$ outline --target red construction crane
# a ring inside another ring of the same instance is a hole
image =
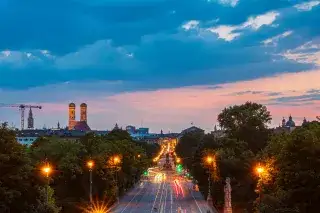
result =
[[[25,129],[24,128],[24,124],[25,110],[27,108],[31,108],[29,109],[33,108],[42,109],[42,106],[33,105],[17,104],[0,104],[0,107],[14,107],[19,108],[19,110],[21,113],[21,130]]]

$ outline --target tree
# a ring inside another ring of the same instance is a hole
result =
[[[38,191],[35,186],[42,183],[36,179],[36,175],[30,160],[26,151],[26,147],[20,144],[16,140],[16,136],[14,130],[8,129],[7,125],[3,124],[0,127],[0,212],[7,213],[7,212],[14,213],[26,213],[31,211],[32,206],[36,203],[36,199],[38,195]]]
[[[39,187],[39,190],[38,188],[40,195],[38,200],[37,198],[37,204],[32,211],[32,213],[59,213],[61,210],[61,208],[57,207],[55,202],[55,198],[53,197],[54,193],[54,190],[50,187],[44,188],[46,187]],[[47,199],[47,190],[48,188],[48,202],[46,201]]]
[[[55,137],[50,137],[46,139],[44,143],[39,143],[31,149],[30,157],[32,157],[34,164],[39,166],[46,158],[54,167],[54,171],[51,176],[51,184],[56,194],[58,206],[62,206],[62,211],[68,213],[79,212],[78,206],[88,202],[89,194],[89,187],[88,183],[89,177],[89,171],[85,163],[90,159],[94,161],[94,167],[92,172],[93,180],[93,195],[95,199],[107,200],[111,205],[119,191],[120,195],[126,190],[130,188],[139,179],[141,174],[152,162],[152,156],[147,154],[148,144],[141,144],[132,141],[128,133],[122,130],[113,130],[110,135],[100,136],[93,133],[88,134],[78,140],[67,140]],[[115,156],[121,157],[121,163],[115,166],[110,164],[111,159]],[[41,210],[44,205],[40,205]],[[116,179],[118,180],[116,185]]]
[[[77,212],[77,208],[73,205],[77,202],[80,202],[87,197],[86,191],[87,185],[83,184],[82,181],[84,177],[84,173],[85,165],[84,156],[86,155],[86,151],[81,143],[77,141],[72,141],[54,137],[50,137],[45,143],[42,143],[32,149],[31,154],[33,160],[36,167],[40,167],[46,161],[50,162],[54,170],[51,176],[52,180],[50,182],[54,184],[54,189],[56,193],[57,197],[57,203],[63,207],[64,211],[69,212]]]
[[[105,136],[108,140],[125,140],[132,141],[132,139],[130,135],[127,131],[119,129],[114,129]]]
[[[221,127],[225,130],[229,137],[234,138],[240,141],[244,141],[248,143],[248,147],[255,153],[259,151],[264,148],[268,140],[270,132],[267,128],[267,124],[271,122],[271,117],[270,113],[265,106],[255,103],[247,102],[242,105],[237,105],[226,108],[218,115],[218,121]]]
[[[277,168],[277,172],[274,176],[274,184],[266,186],[264,190],[267,198],[272,198],[270,199],[264,199],[265,209],[270,210],[264,212],[311,212],[318,212],[319,208],[318,200],[320,193],[318,187],[320,184],[320,180],[319,176],[320,172],[320,164],[319,160],[320,152],[320,123],[316,122],[312,122],[302,127],[299,127],[290,134],[286,134],[274,136],[266,148],[265,153],[267,159],[272,155],[275,157],[275,167]]]
[[[30,147],[31,147],[31,149],[41,146],[44,144],[49,142],[50,141],[49,138],[45,137],[40,137],[38,138],[32,143]]]

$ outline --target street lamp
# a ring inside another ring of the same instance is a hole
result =
[[[262,173],[265,171],[264,167],[260,166],[257,166],[256,171],[260,178],[261,178]]]
[[[52,170],[51,166],[48,164],[47,164],[43,166],[41,170],[42,170],[43,173],[47,179],[46,192],[46,201],[48,204],[49,196],[49,191],[48,193],[49,189],[49,177]]]
[[[255,168],[255,170],[258,176],[260,181],[262,180],[263,176],[263,175],[265,172],[265,168],[263,166],[259,165]],[[262,190],[261,183],[259,184],[258,182],[258,189],[257,187],[259,198],[259,207],[261,204]]]
[[[209,170],[208,183],[208,191],[207,202],[212,202],[211,191],[211,167],[214,167],[215,159],[215,157],[211,156],[207,156],[206,158],[206,162],[209,166]]]
[[[210,164],[213,162],[213,157],[209,156],[206,158],[207,163]]]
[[[91,204],[92,202],[92,182],[93,184],[92,177],[92,170],[94,166],[94,161],[90,160],[87,162],[87,166],[89,169],[90,174],[89,185],[89,197]]]
[[[113,163],[116,165],[120,163],[120,158],[117,156],[116,155],[113,159]]]
[[[178,157],[176,160],[176,163],[180,163],[181,161],[180,157],[179,159]]]
[[[119,156],[115,156],[112,158],[112,162],[115,169],[115,178],[117,190],[117,194],[116,195],[118,203],[119,203],[118,192],[119,194],[118,186],[118,182],[117,178],[118,180],[117,173],[117,166],[121,161],[120,157]]]

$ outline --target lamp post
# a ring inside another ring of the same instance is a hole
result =
[[[47,180],[46,189],[46,203],[50,202],[49,201],[49,176],[52,170],[52,169],[49,164],[46,164],[42,169],[42,171],[45,176]]]
[[[89,168],[89,174],[90,172],[89,177],[90,175],[89,180],[89,196],[90,202],[91,204],[93,200],[92,197],[92,183],[93,185],[92,176],[92,170],[94,166],[94,162],[91,160],[90,159],[87,163],[87,167]]]
[[[119,202],[119,191],[118,186],[118,182],[117,178],[118,180],[117,173],[117,166],[121,161],[120,157],[119,156],[115,156],[112,158],[112,162],[114,166],[115,170],[115,180],[117,189],[116,192],[116,197],[118,204]]]
[[[260,165],[256,167],[256,172],[259,178],[259,180],[262,180],[263,176],[264,171],[265,173],[265,168],[262,166]],[[258,182],[258,189],[257,187],[259,197],[258,200],[258,204],[260,207],[261,203],[262,193],[261,183],[259,184]]]
[[[178,157],[176,160],[176,163],[180,163],[181,161],[180,157],[179,159]]]
[[[208,183],[208,191],[207,202],[211,204],[212,203],[211,188],[211,170],[212,168],[210,167],[214,167],[214,164],[215,158],[211,156],[207,156],[206,158],[206,162],[209,166],[209,170]]]

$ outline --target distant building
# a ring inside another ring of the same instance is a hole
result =
[[[70,103],[69,106],[69,114],[68,129],[70,130],[85,131],[89,131],[91,130],[87,123],[87,105],[86,103],[82,103],[80,106],[80,121],[76,121],[76,117],[75,113],[76,109],[76,105],[74,103]]]
[[[193,132],[200,132],[204,133],[205,131],[202,129],[195,126],[193,126],[191,127],[186,129],[181,132],[180,135],[182,135]]]
[[[126,131],[131,135],[131,134],[135,134],[136,133],[136,129],[135,126],[132,126],[130,125],[126,127]]]
[[[115,130],[119,130],[121,128],[119,128],[117,123],[116,123],[114,128],[112,129]]]
[[[224,130],[220,129],[221,130],[217,129],[217,128],[216,124],[214,127],[214,131],[211,131],[211,134],[216,138],[220,138],[226,136],[226,134]]]
[[[136,129],[136,127],[134,126],[129,125],[127,126],[126,127],[126,131],[133,137],[140,137],[149,135],[149,128],[145,128],[143,127]]]
[[[33,115],[31,107],[29,110],[28,119],[28,126],[27,124],[28,129],[34,129],[34,120]]]
[[[148,135],[149,133],[149,128],[138,128],[136,131],[136,133],[143,135]]]
[[[295,122],[292,117],[291,114],[286,122],[286,119],[283,117],[281,124],[280,126],[279,124],[279,127],[274,128],[273,131],[275,134],[285,133],[289,133],[291,132],[298,127],[300,126],[296,126]],[[308,123],[308,121],[304,117],[302,124],[302,126]]]
[[[69,140],[77,140],[86,135],[86,134],[91,132],[95,134],[100,136],[105,135],[109,133],[109,131],[97,131],[99,130],[90,131],[86,132],[86,131],[73,130],[63,129],[41,129],[39,130],[24,130],[18,131],[16,132],[16,136],[17,142],[21,143],[22,144],[31,145],[37,138],[42,137],[57,137]]]
[[[38,137],[16,137],[17,142],[19,142],[19,143],[24,145],[28,145],[28,146],[32,144]]]

